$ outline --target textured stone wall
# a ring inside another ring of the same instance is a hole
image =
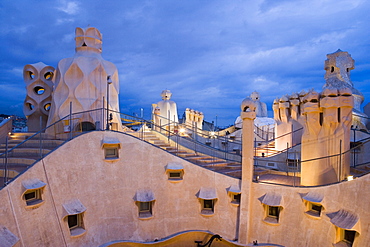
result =
[[[56,71],[55,86],[52,105],[48,122],[49,125],[70,114],[70,103],[72,103],[72,113],[93,110],[100,108],[106,109],[108,96],[109,98],[109,109],[112,114],[112,123],[117,123],[118,131],[122,129],[120,115],[114,112],[119,112],[119,83],[117,67],[114,64],[103,59],[101,55],[102,37],[99,31],[95,28],[90,27],[86,29],[76,28],[76,52],[74,57],[62,59],[59,63]],[[79,123],[88,123],[92,127],[105,129],[106,125],[107,113],[103,114],[94,112],[86,112],[79,118]],[[80,126],[76,124],[72,127],[72,131],[76,131]],[[111,84],[108,83],[108,76],[110,76]],[[54,130],[49,130],[53,132],[59,132]]]
[[[116,240],[143,241],[154,241],[185,230],[206,230],[219,234],[224,238],[232,240],[237,236],[238,226],[250,219],[249,242],[256,240],[260,243],[273,243],[288,247],[305,246],[331,246],[336,240],[336,229],[326,214],[336,212],[342,209],[358,214],[361,233],[356,237],[354,246],[365,246],[370,240],[370,215],[368,208],[370,193],[368,186],[370,182],[369,175],[354,180],[333,185],[309,188],[294,188],[282,186],[253,183],[248,192],[242,190],[242,194],[250,196],[249,218],[239,218],[239,208],[231,203],[226,190],[231,186],[239,186],[239,180],[196,166],[151,145],[129,136],[112,132],[92,132],[74,139],[47,156],[21,175],[6,187],[0,191],[0,197],[2,204],[0,214],[0,225],[5,227],[20,239],[15,247],[24,246],[66,246],[98,246]],[[86,208],[84,215],[86,233],[78,237],[71,237],[66,223],[63,219],[65,212],[63,205],[77,198]],[[22,197],[23,189],[22,181],[36,178],[46,184],[43,195],[44,203],[38,207],[28,210]],[[272,225],[264,222],[265,212],[259,198],[267,193],[272,192],[281,196],[282,209],[279,224]],[[134,200],[135,194],[138,189],[150,189],[155,197],[153,209],[153,217],[148,219],[138,219],[138,209]],[[215,206],[214,216],[204,216],[200,214],[200,202],[196,195],[202,187],[214,187],[218,197]],[[312,218],[305,213],[306,208],[301,194],[313,192],[323,197],[322,204],[324,208],[320,218]],[[116,138],[120,143],[119,160],[105,162],[102,141],[108,138]],[[164,168],[171,162],[183,164],[184,170],[184,179],[180,182],[169,182]]]
[[[26,85],[26,97],[24,102],[23,111],[27,119],[28,131],[35,132],[45,128],[48,118],[51,105],[53,89],[54,68],[43,63],[39,62],[40,63],[30,64],[26,65],[23,70],[23,75],[24,81]]]

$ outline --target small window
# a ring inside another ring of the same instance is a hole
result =
[[[27,208],[34,208],[38,207],[42,204],[44,203],[43,196],[43,192],[46,185],[45,183],[38,179],[30,179],[22,181],[22,184],[24,188],[24,190],[21,198],[25,201],[26,207]]]
[[[30,71],[28,72],[29,74],[30,79],[34,79],[35,78],[35,74],[32,72]]]
[[[232,201],[231,202],[235,204],[240,204],[241,194],[233,194],[232,197]]]
[[[79,219],[78,215],[72,215],[68,216],[68,225],[70,229],[74,229],[74,228],[78,227],[79,223],[78,225],[78,217]]]
[[[315,204],[311,204],[311,210],[317,212],[319,215],[321,212],[322,206],[320,205]]]
[[[24,195],[24,199],[26,202],[27,206],[30,206],[38,204],[43,201],[42,200],[41,194],[42,196],[42,191],[41,189],[37,189],[35,190],[27,191]]]
[[[214,201],[213,199],[209,200],[210,199],[205,199],[203,200],[202,201],[202,208],[201,213],[205,215],[212,215],[214,212]]]
[[[141,189],[136,192],[134,199],[136,204],[138,208],[138,215],[140,219],[148,219],[152,217],[153,217],[153,204],[154,206],[155,198],[153,192],[149,189]]]
[[[321,215],[322,207],[323,209],[322,205],[316,203],[308,202],[307,203],[307,209],[306,213],[309,215],[316,217],[320,217]]]
[[[152,207],[153,201],[148,201],[150,202],[138,202],[139,210],[139,217],[142,218],[148,218],[153,216],[152,213]]]
[[[215,188],[209,187],[202,187],[197,194],[197,196],[199,200],[201,208],[201,212],[200,213],[205,216],[210,216],[214,215],[215,209],[215,203],[217,199],[217,193]]]
[[[241,191],[239,187],[240,186],[233,185],[231,186],[226,190],[228,190],[228,194],[231,199],[231,203],[232,205],[236,205],[236,206],[240,205],[241,195]]]
[[[181,181],[183,178],[183,170],[169,170],[168,173],[168,180],[173,181]]]
[[[86,208],[78,199],[74,199],[64,204],[63,205],[65,216],[63,217],[72,237],[77,237],[82,235],[86,233],[84,219]]]
[[[183,180],[184,170],[184,168],[182,164],[174,163],[168,163],[165,168],[166,169],[166,173],[169,181],[175,182]]]
[[[344,241],[352,245],[355,239],[356,231],[346,230],[344,230]]]
[[[181,172],[169,172],[169,178],[176,179],[180,179],[181,177]]]
[[[359,221],[359,217],[356,213],[342,209],[339,210],[339,211],[331,213],[326,213],[326,215],[330,218],[330,222],[335,226],[336,232],[336,240],[337,242],[332,246],[339,247],[344,247],[342,246],[350,247],[353,245],[355,240],[359,233],[358,231],[360,226]]]
[[[107,161],[114,161],[119,159],[119,150],[121,147],[119,140],[115,138],[111,139],[113,138],[107,139],[109,138],[105,138],[102,142],[102,147],[104,150],[104,159]]]
[[[83,221],[83,213],[79,213],[81,214],[69,215],[67,216],[67,220],[69,229],[72,236],[75,236],[80,235],[80,234],[85,232],[85,229]]]
[[[268,217],[276,218],[278,221],[279,215],[279,207],[273,206],[268,206]]]
[[[264,205],[265,210],[265,214],[266,216],[264,220],[265,222],[273,224],[278,224],[279,222],[281,207],[277,206],[274,206]]]
[[[118,151],[118,147],[112,147],[108,148],[109,147],[105,148],[105,159],[115,159],[119,158]]]
[[[338,235],[337,236],[339,240],[340,241],[333,245],[336,247],[340,247],[344,246],[348,247],[352,247],[354,243],[356,236],[356,234],[357,232],[353,230],[348,230],[340,228],[336,228],[338,229],[337,231]]]

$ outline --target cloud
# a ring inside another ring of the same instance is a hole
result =
[[[17,68],[12,68],[12,69],[8,71],[8,73],[13,75],[14,76],[19,78],[19,77],[23,78],[23,67],[15,67]]]
[[[257,91],[264,91],[268,90],[272,88],[275,88],[279,86],[279,84],[278,82],[266,79],[264,76],[259,76],[253,79],[254,90]]]
[[[75,35],[75,33],[73,32],[69,33],[68,33],[63,36],[62,41],[65,43],[71,43],[72,40],[73,42]]]
[[[6,49],[0,50],[0,80],[3,85],[13,85],[25,92],[22,76],[22,67],[26,64],[42,61],[55,67],[62,58],[74,56],[74,27],[88,24],[98,28],[103,34],[103,58],[114,63],[118,68],[120,79],[120,95],[121,109],[126,113],[139,112],[140,108],[145,108],[145,112],[150,112],[151,103],[160,101],[160,92],[165,89],[170,89],[179,108],[179,112],[188,107],[204,112],[206,120],[218,115],[219,123],[226,125],[234,120],[240,111],[239,107],[242,100],[253,91],[259,91],[262,100],[271,106],[272,100],[285,94],[295,92],[313,87],[319,91],[325,82],[323,66],[327,54],[334,52],[339,48],[350,53],[356,61],[356,69],[351,73],[355,86],[364,91],[365,103],[369,101],[368,78],[370,70],[368,54],[370,53],[369,41],[370,33],[368,26],[370,3],[364,0],[318,0],[306,1],[302,0],[210,1],[148,1],[58,0],[56,7],[44,0],[20,5],[13,1],[5,1],[0,8],[0,21],[4,24],[0,32],[0,41]],[[7,104],[16,105],[23,101],[22,97],[12,97],[2,104],[8,110]]]
[[[57,9],[69,15],[75,15],[79,10],[79,3],[74,1],[70,1],[62,0],[61,2],[60,0],[60,5]]]
[[[148,10],[154,7],[150,2],[146,1],[143,3],[142,3],[139,5],[129,9],[123,12],[122,17],[128,20],[132,20],[136,21],[139,19],[148,19]]]
[[[59,25],[65,24],[68,23],[74,22],[74,19],[72,18],[60,18],[56,20],[56,24]]]

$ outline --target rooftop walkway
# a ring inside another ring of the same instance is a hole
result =
[[[203,152],[208,149],[212,149],[201,143],[184,147],[174,138],[152,130],[148,128],[144,131],[134,131],[129,129],[124,133],[156,146],[172,154],[182,158],[194,164],[219,173],[239,179],[241,178],[242,171],[241,158],[233,160],[231,154],[223,153],[219,150],[212,150],[212,152]],[[51,138],[43,133],[12,133],[8,139],[8,144],[4,143],[0,143],[0,187],[5,185],[36,162],[68,140],[60,140]],[[300,173],[290,172],[269,169],[255,165],[253,181],[290,186],[300,186]],[[351,174],[355,176],[360,176],[370,173],[370,164],[365,164],[355,168],[351,167]],[[264,157],[268,158],[275,152],[271,152],[273,145],[269,144],[269,156],[262,154],[267,153],[266,146],[257,147],[254,154],[260,159]],[[81,134],[82,132],[74,134],[74,136]],[[7,154],[6,150],[11,150]]]
[[[29,132],[20,132],[18,133],[11,133],[8,138],[8,142],[6,145],[6,142],[0,143],[0,154],[2,154],[0,157],[0,186],[3,185],[21,173],[28,168],[37,161],[59,146],[66,141],[61,140],[53,139],[47,137],[44,133],[40,134],[33,133]],[[26,140],[31,137],[33,139]],[[6,153],[6,150],[10,150],[10,151]]]

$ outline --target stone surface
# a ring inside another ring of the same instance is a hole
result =
[[[26,84],[26,97],[24,102],[23,111],[27,119],[27,123],[28,131],[35,132],[39,131],[45,128],[48,118],[51,105],[53,90],[54,68],[43,63],[39,62],[40,63],[30,64],[26,65],[23,70],[23,77]]]
[[[327,89],[342,89],[346,88],[351,90],[354,99],[354,103],[352,119],[352,124],[354,128],[366,130],[366,125],[368,121],[368,116],[361,109],[361,105],[364,101],[364,97],[362,93],[356,89],[355,89],[350,77],[350,71],[355,68],[354,64],[355,62],[349,53],[342,51],[339,49],[335,52],[327,55],[328,60],[325,60],[325,64],[324,68],[326,71],[325,77],[326,82],[323,88],[323,93]]]
[[[202,129],[203,120],[204,118],[204,114],[201,112],[197,111],[193,109],[186,108],[185,113],[185,124],[187,128],[193,128],[195,127],[199,129]]]
[[[59,63],[56,71],[57,75],[55,78],[55,86],[48,124],[49,125],[61,119],[70,114],[70,101],[72,104],[72,113],[95,110],[101,108],[107,109],[107,99],[109,98],[109,109],[112,116],[110,123],[115,123],[115,127],[122,130],[121,120],[119,114],[119,100],[118,96],[119,92],[118,72],[114,64],[103,59],[101,55],[102,49],[102,35],[96,28],[90,27],[86,29],[76,28],[76,52],[73,57],[62,59]],[[80,130],[81,123],[88,123],[91,128],[106,128],[107,113],[87,112],[78,116],[78,121],[72,122],[72,131]],[[63,130],[49,130],[55,132],[63,132]],[[108,76],[110,76],[111,84],[108,83]],[[107,94],[109,90],[109,96]]]
[[[160,101],[156,104],[152,104],[153,108],[153,113],[155,118],[154,120],[156,125],[161,126],[164,128],[169,130],[173,128],[178,121],[177,106],[175,102],[171,100],[170,101],[172,94],[169,90],[163,90],[161,94],[162,100]]]
[[[304,99],[303,109],[301,121],[303,128],[301,155],[301,184],[305,186],[309,186],[325,184],[337,182],[343,180],[349,175],[350,159],[350,153],[346,152],[350,149],[350,134],[352,119],[353,96],[349,95],[339,95],[339,91],[331,90],[337,94],[328,96],[324,94],[318,100],[318,94],[315,92],[310,92]]]

